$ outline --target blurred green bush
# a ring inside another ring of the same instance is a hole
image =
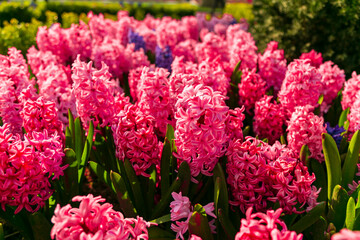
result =
[[[312,49],[322,53],[325,60],[331,60],[344,69],[348,77],[355,70],[360,73],[360,0],[319,0],[315,1],[311,0],[289,0],[285,1],[281,0],[253,0],[253,10],[254,18],[250,29],[261,51],[265,49],[268,42],[274,40],[279,42],[279,47],[285,49],[286,59],[291,60],[297,58],[304,52],[308,52]]]

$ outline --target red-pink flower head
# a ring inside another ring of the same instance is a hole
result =
[[[55,136],[49,137],[45,129],[44,133],[33,133],[31,137],[25,136],[25,141],[21,140],[19,135],[13,136],[10,132],[9,125],[6,124],[0,128],[0,146],[1,150],[0,157],[0,186],[1,193],[0,203],[4,212],[6,205],[17,207],[14,214],[18,213],[24,208],[30,212],[34,212],[45,205],[46,200],[51,196],[53,191],[48,178],[57,178],[63,174],[62,158],[64,155],[62,151],[62,145],[59,137]],[[33,139],[31,142],[29,138]]]
[[[295,109],[295,107],[309,105],[315,108],[321,93],[322,88],[323,88],[321,80],[322,76],[321,75],[316,68],[310,65],[310,60],[301,60],[297,59],[288,65],[287,72],[279,93],[279,98],[280,102],[289,116]]]
[[[254,106],[255,108],[255,103],[259,100],[265,95],[267,87],[266,82],[262,79],[260,75],[256,73],[256,69],[252,69],[252,70],[245,69],[242,74],[241,78],[241,82],[238,84],[239,90],[239,106],[244,105],[246,110],[249,114],[253,114]]]
[[[99,44],[101,42],[107,37],[113,39],[117,38],[116,37],[117,29],[117,23],[114,21],[110,19],[106,19],[103,14],[95,15],[91,12],[89,12],[88,15],[89,20],[88,24],[91,34],[91,36],[93,40],[95,45]]]
[[[74,61],[79,53],[82,61],[87,61],[91,57],[92,43],[92,38],[89,26],[80,20],[80,24],[72,24],[70,28],[64,30],[67,40],[69,44],[68,46],[71,53],[71,60]]]
[[[272,40],[267,46],[262,56],[259,53],[258,63],[260,76],[266,81],[268,87],[273,87],[275,95],[280,89],[283,81],[284,80],[287,68],[287,63],[284,57],[284,52],[282,49],[278,49],[278,42]]]
[[[58,57],[61,62],[61,63],[65,63],[71,59],[71,55],[72,55],[71,51],[69,47],[69,43],[65,33],[64,29],[61,28],[60,23],[54,23],[49,29],[45,26],[39,27],[36,37],[37,47],[38,45],[39,50],[44,52],[49,51],[51,52]]]
[[[25,130],[28,134],[35,132],[42,132],[46,129],[49,135],[59,135],[64,141],[63,128],[63,124],[58,118],[57,110],[54,102],[50,101],[46,101],[42,96],[34,100],[29,99],[25,101],[23,109],[19,112],[23,120],[23,126]]]
[[[283,126],[285,122],[285,115],[281,105],[271,101],[273,97],[271,96],[265,96],[255,103],[254,118],[253,126],[254,130],[254,133],[262,139],[267,138],[272,145],[276,140],[278,140],[283,133]]]
[[[273,210],[269,210],[265,213],[252,213],[253,208],[248,208],[246,212],[246,218],[242,219],[241,224],[240,231],[235,235],[235,240],[302,240],[302,234],[298,234],[294,231],[288,230],[286,225],[280,218],[281,212],[282,214],[282,209],[280,208],[275,211]]]
[[[158,25],[156,29],[157,45],[162,49],[166,48],[168,46],[172,49],[176,46],[178,42],[183,40],[182,33],[179,28],[179,24],[176,20],[172,20],[168,21],[164,20],[166,21],[163,21]]]
[[[243,140],[243,131],[242,133],[243,122],[245,118],[245,114],[242,113],[245,111],[245,107],[243,105],[241,108],[229,109],[228,115],[228,119],[226,125],[227,130],[229,137],[229,139],[234,139],[232,140],[238,139]]]
[[[119,160],[124,161],[126,157],[132,164],[137,175],[141,175],[148,176],[145,171],[153,164],[158,165],[160,160],[159,157],[159,148],[157,136],[155,134],[153,124],[154,126],[154,119],[152,116],[144,114],[139,108],[138,106],[129,104],[117,115],[118,122],[112,126],[113,135],[116,148],[116,155]]]
[[[29,48],[26,56],[27,56],[28,63],[30,66],[33,74],[36,75],[39,71],[41,66],[46,67],[47,65],[54,64],[58,64],[59,60],[57,56],[55,55],[50,51],[40,51],[38,50],[33,46]]]
[[[86,196],[77,196],[72,199],[73,202],[80,202],[79,208],[72,208],[70,204],[67,205],[61,208],[59,204],[56,206],[54,214],[51,220],[54,225],[51,231],[51,238],[60,240],[65,239],[73,240],[90,239],[107,239],[134,240],[141,239],[148,240],[148,231],[147,229],[151,224],[145,221],[141,217],[133,218],[124,218],[123,214],[114,210],[112,205],[108,203],[100,204],[106,200],[100,197],[102,196],[94,197],[90,194]]]
[[[182,56],[176,56],[173,61],[171,65],[172,73],[172,75],[177,74],[197,74],[199,70],[198,69],[198,65],[199,64],[188,61],[185,61],[185,58]]]
[[[266,164],[266,159],[262,154],[262,146],[263,142],[251,137],[246,137],[246,140],[242,143],[241,139],[231,140],[226,154],[228,158],[226,166],[226,171],[228,175],[227,180],[233,199],[230,203],[235,206],[239,206],[242,212],[245,212],[246,208],[253,207],[258,211],[264,211],[267,207],[267,197],[272,196],[273,194],[268,183]]]
[[[324,161],[324,157],[322,151],[322,133],[326,133],[326,129],[324,126],[324,121],[323,117],[320,117],[311,112],[312,106],[306,105],[308,106],[302,106],[296,107],[294,112],[293,112],[289,121],[288,120],[287,135],[287,139],[289,148],[293,150],[297,154],[299,154],[302,146],[307,145],[309,149],[310,153],[309,157],[317,159],[320,162]]]
[[[306,59],[310,60],[310,65],[316,68],[320,67],[320,66],[323,62],[322,54],[320,53],[318,53],[314,50],[312,50],[308,53],[302,53],[299,59]]]
[[[344,110],[349,107],[351,107],[354,102],[354,99],[358,91],[359,93],[360,89],[360,75],[357,75],[355,71],[353,72],[352,73],[352,78],[351,78],[345,82],[344,86],[344,90],[342,92],[343,97],[341,103],[343,111]]]
[[[197,18],[194,16],[185,16],[181,18],[181,23],[183,35],[184,39],[191,39],[197,41],[199,37],[199,33],[198,22]]]
[[[324,101],[321,107],[323,111],[321,112],[327,112],[331,105],[332,101],[336,98],[338,93],[342,88],[345,82],[345,77],[344,70],[341,70],[336,64],[335,66],[333,62],[329,61],[328,61],[322,64],[321,64],[318,70],[322,76],[322,80],[321,81],[323,85],[323,88],[321,92],[324,96]]]
[[[237,23],[239,24],[234,24],[229,26],[226,31],[226,40],[228,44],[228,46],[232,46],[233,45],[235,40],[236,40],[236,36],[239,31],[247,31],[247,28],[248,26],[241,23]],[[240,32],[239,34],[241,34]]]
[[[228,58],[227,44],[222,38],[214,33],[210,32],[205,35],[202,43],[198,43],[195,48],[196,55],[199,63],[207,59],[209,59],[209,61],[213,61],[215,59],[219,56],[220,56],[221,61],[228,61],[229,57]]]
[[[75,117],[77,116],[75,100],[74,92],[73,94],[72,89],[72,84],[70,84],[71,78],[71,71],[70,66],[66,67],[60,64],[51,63],[45,67],[41,66],[36,76],[39,89],[39,95],[44,97],[46,100],[55,102],[56,107],[58,110],[58,116],[61,121],[66,125],[68,124],[68,110],[70,109],[72,113]]]
[[[175,106],[177,110],[175,114],[176,123],[175,136],[175,142],[178,150],[176,156],[179,160],[188,162],[190,166],[192,176],[195,177],[201,173],[210,176],[212,175],[212,171],[219,159],[225,153],[225,145],[228,141],[226,129],[227,114],[229,109],[225,103],[225,97],[219,92],[215,91],[210,87],[199,84],[194,86],[193,85],[185,86],[183,92],[179,95]]]
[[[156,68],[155,71],[150,71],[150,68],[144,67],[141,74],[139,83],[138,88],[138,92],[140,93],[138,106],[144,113],[144,114],[153,116],[155,119],[155,128],[161,136],[165,136],[167,124],[175,125],[174,118],[173,108],[171,104],[169,88],[169,79],[167,78],[169,74],[166,69],[162,68]]]
[[[76,98],[76,106],[77,112],[86,127],[92,119],[94,126],[100,125],[102,127],[106,126],[111,123],[116,113],[114,106],[114,97],[112,91],[112,84],[110,80],[111,76],[106,65],[104,63],[99,71],[92,67],[92,62],[87,63],[80,61],[80,55],[73,64],[72,69],[73,90]]]
[[[196,62],[196,57],[195,48],[197,43],[196,41],[192,39],[188,39],[177,44],[174,48],[172,52],[172,56],[173,54],[174,58],[179,57],[183,57],[184,59],[184,61]]]
[[[242,30],[239,30],[235,35],[235,39],[233,43],[233,44],[228,46],[230,55],[230,65],[231,65],[233,69],[240,60],[241,62],[240,69],[243,70],[247,68],[252,69],[256,68],[257,66],[257,60],[258,56],[257,52],[257,48],[254,40],[250,33]]]
[[[199,64],[198,69],[199,67],[199,73],[202,77],[204,85],[212,87],[214,91],[220,91],[225,97],[227,94],[227,92],[230,87],[230,79],[227,77],[225,72],[220,63],[220,57],[218,57],[214,59],[211,62],[209,58],[208,58],[200,63]]]
[[[349,122],[348,133],[349,131],[349,138],[351,138],[354,133],[359,129],[360,129],[360,91],[359,91],[354,98],[353,100],[352,98],[353,103],[350,108],[350,112],[347,117],[347,118]]]

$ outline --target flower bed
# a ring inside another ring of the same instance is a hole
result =
[[[352,239],[359,236],[360,224],[359,150],[360,144],[358,117],[359,102],[358,75],[354,72],[351,79],[346,82],[344,72],[331,61],[323,62],[321,54],[312,51],[289,63],[284,58],[284,50],[278,49],[277,42],[270,42],[264,53],[259,53],[245,21],[237,22],[229,15],[208,20],[201,14],[176,20],[169,17],[159,19],[148,16],[141,22],[120,10],[117,22],[89,12],[89,23],[74,24],[65,30],[57,23],[39,28],[36,39],[38,48],[32,47],[27,50],[27,62],[16,48],[10,48],[7,55],[0,55],[0,113],[2,124],[0,131],[1,159],[0,163],[1,217],[5,226],[0,225],[0,240],[5,235],[36,239],[212,239]],[[106,189],[101,190],[94,188],[100,181]]]

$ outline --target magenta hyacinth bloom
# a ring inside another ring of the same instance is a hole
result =
[[[286,225],[280,218],[281,212],[282,214],[282,209],[280,208],[275,211],[273,210],[269,210],[265,213],[252,213],[253,208],[249,207],[246,212],[246,218],[241,220],[241,224],[240,231],[235,235],[235,240],[302,240],[302,234],[298,234],[294,231],[288,230]]]
[[[322,54],[320,53],[318,53],[314,50],[312,50],[308,53],[302,53],[299,59],[306,59],[310,60],[310,65],[316,68],[319,68],[322,63],[323,65],[323,61]]]
[[[19,135],[12,135],[8,123],[0,128],[0,147],[1,151],[0,156],[0,186],[1,194],[0,203],[4,212],[6,205],[17,207],[14,214],[18,213],[24,208],[30,212],[35,212],[41,207],[45,206],[45,202],[49,199],[53,192],[49,179],[55,179],[62,175],[66,166],[62,166],[62,159],[64,156],[61,139],[56,135],[49,136],[46,131],[25,135],[25,140],[21,140]]]
[[[347,118],[349,122],[348,132],[349,134],[349,139],[351,139],[352,135],[358,130],[360,129],[360,90],[355,96],[353,100],[352,98],[353,103],[350,108],[350,112],[347,117]]]
[[[296,59],[288,65],[288,67],[285,78],[281,87],[281,89],[278,95],[280,102],[284,108],[287,112],[288,116],[295,110],[295,107],[309,105],[315,108],[323,88],[321,81],[322,77],[318,70],[310,65],[310,60],[302,60]]]
[[[110,80],[111,75],[108,70],[109,69],[104,63],[99,71],[92,67],[92,62],[86,63],[81,61],[79,54],[78,57],[73,64],[72,69],[73,90],[76,98],[76,106],[77,112],[86,128],[92,119],[95,127],[99,124],[103,127],[111,124],[114,119],[116,113],[115,108],[113,92],[113,85]]]
[[[284,50],[278,48],[278,42],[272,40],[267,46],[267,47],[262,55],[259,54],[258,63],[260,76],[266,81],[268,87],[273,87],[275,95],[280,90],[283,80],[284,80],[287,68],[287,62],[284,56]]]
[[[192,176],[195,177],[201,173],[208,176],[212,176],[212,171],[219,159],[225,152],[228,139],[226,129],[227,114],[229,109],[225,102],[225,97],[219,92],[215,91],[210,87],[199,84],[194,86],[193,85],[185,86],[184,90],[179,96],[175,106],[177,110],[175,114],[176,123],[175,136],[175,141],[177,149],[176,157],[181,161],[185,161],[189,163]]]
[[[81,240],[85,239],[90,240],[114,239],[125,240],[131,240],[148,239],[148,229],[151,224],[147,222],[140,217],[134,218],[125,218],[122,213],[114,210],[112,205],[108,203],[100,204],[101,202],[105,202],[105,199],[100,196],[94,197],[90,194],[86,196],[77,196],[72,199],[73,202],[80,202],[79,208],[74,208],[69,204],[63,207],[58,204],[55,209],[54,215],[51,220],[54,225],[51,231],[51,238],[59,240]]]
[[[281,105],[274,102],[272,102],[272,96],[265,96],[255,103],[254,120],[253,124],[254,132],[257,135],[262,139],[267,138],[272,145],[276,140],[278,140],[283,133],[283,126],[285,122],[285,115]]]
[[[342,92],[343,97],[341,103],[343,111],[344,110],[349,107],[351,107],[354,102],[355,97],[356,95],[360,90],[360,75],[357,75],[355,71],[353,73],[352,71],[352,76],[349,80],[345,82],[344,86],[344,90]]]
[[[262,79],[260,75],[256,73],[256,69],[252,69],[252,70],[245,69],[242,74],[241,79],[241,81],[238,85],[239,89],[239,106],[244,105],[246,110],[249,114],[253,114],[254,113],[254,109],[255,103],[259,100],[265,95],[267,87],[266,82]]]
[[[145,171],[153,164],[158,165],[160,161],[159,154],[160,151],[157,137],[155,134],[153,124],[154,119],[152,116],[144,114],[144,112],[136,105],[127,104],[120,112],[117,117],[118,121],[112,127],[113,135],[116,148],[116,155],[120,161],[124,161],[126,157],[132,165],[137,175],[149,176]]]
[[[323,117],[320,117],[311,112],[311,106],[307,105],[308,106],[302,106],[295,108],[295,110],[292,114],[290,119],[288,122],[287,133],[287,139],[289,148],[293,150],[297,154],[299,154],[302,146],[307,145],[309,149],[310,153],[309,157],[317,159],[320,162],[324,161],[324,157],[322,151],[322,133],[326,133],[326,129],[324,125],[324,121]]]

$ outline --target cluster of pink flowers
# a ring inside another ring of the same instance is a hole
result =
[[[240,231],[235,235],[235,240],[276,240],[274,239],[282,240],[302,240],[302,234],[298,234],[294,231],[288,230],[286,224],[280,219],[279,219],[282,212],[281,208],[274,211],[269,209],[266,213],[252,213],[253,208],[249,207],[246,212],[246,220],[245,218],[241,220],[241,224]]]
[[[134,240],[141,239],[148,240],[148,229],[151,224],[145,221],[142,217],[132,218],[125,218],[121,212],[115,211],[110,203],[100,204],[106,200],[100,197],[102,196],[95,197],[90,194],[86,196],[77,196],[72,199],[73,202],[80,202],[79,208],[74,208],[69,204],[63,207],[58,204],[54,212],[54,215],[51,220],[54,225],[51,231],[51,238],[60,240],[65,239],[73,240],[84,239],[97,239],[95,240],[107,239]]]
[[[314,114],[311,110],[312,106],[306,105],[308,106],[302,106],[296,107],[294,112],[293,112],[289,121],[288,120],[287,135],[288,147],[293,150],[297,154],[299,154],[302,146],[305,145],[309,146],[310,156],[309,157],[315,158],[320,162],[324,161],[324,157],[322,151],[322,133],[326,133],[326,129],[324,125],[324,119]]]
[[[231,141],[227,151],[228,161],[226,166],[226,170],[228,174],[227,182],[230,187],[230,191],[233,197],[230,203],[240,208],[244,213],[249,207],[253,207],[258,211],[264,211],[272,207],[272,203],[278,202],[286,213],[297,213],[303,211],[295,205],[300,204],[300,208],[308,205],[308,210],[315,206],[318,192],[312,184],[315,180],[315,174],[310,175],[306,166],[300,162],[297,156],[294,152],[277,142],[273,145],[269,145],[257,139],[248,136],[243,143],[239,140]]]
[[[171,229],[178,234],[176,234],[176,238],[180,238],[184,240],[184,234],[188,231],[188,227],[189,221],[193,213],[193,208],[190,201],[188,197],[182,196],[182,192],[178,193],[174,192],[173,191],[172,196],[174,200],[170,203],[171,221],[176,222],[171,224]],[[214,218],[209,223],[212,232],[215,233],[216,226],[215,225],[215,221],[216,217],[214,213],[214,203],[212,202],[203,207],[207,215]],[[181,219],[187,219],[182,221],[177,221]]]

